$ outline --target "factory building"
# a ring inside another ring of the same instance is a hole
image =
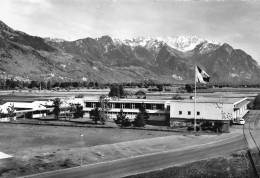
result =
[[[196,110],[195,112],[196,122],[198,125],[205,121],[209,121],[213,122],[215,121],[219,121],[225,124],[229,124],[231,122],[236,122],[240,119],[248,112],[247,105],[250,101],[247,101],[247,98],[215,98],[209,97],[205,98],[201,97],[196,99]],[[171,127],[185,126],[190,125],[194,122],[194,111],[195,103],[194,99],[185,99],[187,100],[170,101],[170,123]]]
[[[130,120],[133,120],[139,112],[139,109],[142,103],[144,103],[147,111],[150,115],[148,123],[152,124],[165,125],[169,125],[168,122],[169,124],[170,101],[168,100],[158,100],[138,99],[122,99],[118,100],[111,100],[109,101],[110,105],[110,109],[106,112],[112,120],[116,118],[121,109],[123,109],[123,111]],[[99,107],[100,103],[98,99],[94,99],[90,100],[84,100],[84,108],[85,116],[89,118],[89,112],[96,107]]]
[[[121,109],[130,120],[134,120],[139,111],[141,105],[143,102],[150,116],[148,120],[147,124],[166,125],[173,127],[186,126],[193,125],[194,121],[194,99],[176,100],[161,100],[139,99],[123,99],[115,100],[109,99],[110,108],[106,111],[111,121],[116,118]],[[206,121],[214,122],[219,121],[227,127],[231,121],[236,123],[248,112],[247,107],[248,102],[246,98],[224,98],[202,97],[198,97],[196,100],[196,121],[198,125]],[[28,118],[40,118],[46,116],[49,112],[53,110],[53,101],[35,101],[32,103],[20,103],[16,102],[12,103],[6,103],[0,107],[3,113],[6,113],[8,105],[14,105],[16,116],[22,115]],[[100,103],[98,98],[77,98],[66,100],[62,99],[63,103],[60,108],[65,108],[72,104],[78,104],[83,106],[84,117],[90,117],[89,112],[97,107],[100,107]]]

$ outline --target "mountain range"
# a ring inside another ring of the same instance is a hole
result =
[[[185,83],[194,81],[194,65],[198,65],[208,73],[211,77],[211,81],[215,83],[239,83],[243,82],[250,83],[255,83],[259,81],[260,77],[260,67],[256,61],[249,55],[242,50],[234,48],[228,44],[214,42],[194,36],[162,37],[139,37],[121,40],[112,38],[109,36],[103,36],[99,38],[86,38],[73,41],[68,41],[60,39],[43,38],[29,35],[23,32],[13,30],[0,20],[0,77],[11,77],[23,79],[36,80],[71,81],[94,81],[102,83],[137,82],[141,82],[147,80],[151,80],[162,83]]]

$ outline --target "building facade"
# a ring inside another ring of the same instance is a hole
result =
[[[250,101],[247,101],[247,98],[212,98],[210,97],[206,98],[196,98],[196,110],[194,114],[195,101],[192,99],[187,100],[171,101],[170,106],[170,124],[172,127],[183,126],[188,125],[194,122],[194,117],[196,117],[197,124],[201,124],[204,121],[209,121],[213,122],[215,121],[219,121],[223,123],[229,123],[230,121],[237,122],[237,120],[241,118],[248,112],[247,105]]]
[[[169,122],[169,116],[170,108],[169,110],[170,102],[171,101],[163,100],[157,100],[137,99],[121,99],[119,100],[110,100],[109,103],[110,107],[107,111],[108,117],[112,120],[116,118],[121,109],[123,110],[123,111],[130,120],[133,120],[139,112],[139,108],[140,108],[142,103],[144,103],[147,111],[148,112],[150,116],[148,122],[149,123],[154,124],[158,124],[163,125],[167,124],[167,119]],[[84,100],[84,108],[85,116],[89,118],[89,112],[96,107],[100,107],[100,103],[98,99],[94,99],[90,100]]]

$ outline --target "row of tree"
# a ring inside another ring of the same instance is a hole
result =
[[[114,122],[118,125],[122,127],[128,127],[132,125],[136,127],[143,127],[146,125],[146,121],[149,119],[149,115],[146,110],[144,105],[143,103],[139,109],[139,113],[136,116],[133,122],[125,115],[123,109],[121,109],[119,113],[117,115],[116,119],[114,119]],[[97,107],[90,111],[90,117],[96,124],[99,122],[104,125],[109,118],[109,117],[106,110],[101,107],[102,108],[100,108]]]
[[[13,78],[7,79],[2,79],[4,78],[0,79],[0,89],[21,89],[25,88],[36,89],[46,89],[50,90],[54,88],[67,88],[65,89],[82,87],[89,88],[107,88],[112,86],[116,84],[106,83],[100,83],[96,81],[89,81],[91,82],[84,81],[80,82],[80,81],[63,82],[59,82],[54,80],[36,81],[37,80],[30,81],[26,81],[16,80]],[[146,80],[142,82],[137,82],[121,83],[122,87],[134,88],[138,87],[139,88],[149,88],[149,90],[154,91],[162,91],[166,88],[164,87],[177,86],[184,86],[184,84],[172,84],[168,83],[164,84],[159,84],[154,81],[150,80]],[[209,83],[211,84],[207,84],[207,86],[203,85],[198,85],[197,88],[200,89],[209,88],[216,87],[214,88],[231,87],[248,88],[252,87],[257,88],[255,87],[260,87],[260,84],[243,84],[239,85],[225,84],[217,84]],[[194,88],[193,84],[186,84],[185,89],[187,85],[192,87],[190,88]]]
[[[61,113],[62,112],[65,116],[66,117],[73,118],[71,117],[76,118],[80,118],[80,117],[82,118],[84,114],[83,110],[83,106],[82,106],[78,104],[74,104],[68,103],[68,106],[66,107],[62,107],[61,109],[61,106],[62,102],[60,98],[55,98],[53,102],[54,110],[53,108],[53,113],[55,117],[55,119],[59,119],[59,117]]]

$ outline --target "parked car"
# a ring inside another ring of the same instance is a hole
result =
[[[239,118],[238,124],[244,125],[245,124],[245,120],[241,118],[240,120]]]

